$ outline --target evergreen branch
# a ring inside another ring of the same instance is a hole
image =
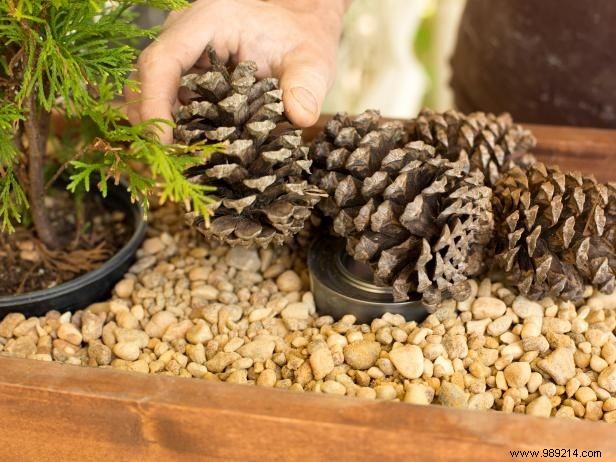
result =
[[[0,231],[10,233],[14,231],[14,223],[20,223],[23,215],[24,211],[28,209],[28,203],[26,195],[19,183],[10,166],[0,177]]]

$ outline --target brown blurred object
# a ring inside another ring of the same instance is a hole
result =
[[[609,0],[580,1],[576,0],[469,0],[461,22],[457,46],[452,59],[453,74],[452,83],[457,107],[464,112],[479,110],[498,113],[508,111],[519,122],[616,128],[616,50],[613,45],[616,41],[616,2]]]

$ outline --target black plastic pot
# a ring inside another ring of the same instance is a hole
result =
[[[109,184],[108,195],[105,201],[111,208],[125,212],[128,218],[132,223],[134,231],[130,240],[111,258],[99,268],[53,288],[12,296],[0,296],[0,320],[7,314],[11,312],[20,312],[28,316],[40,316],[50,310],[66,311],[80,309],[90,304],[103,300],[109,296],[113,287],[127,271],[134,260],[136,252],[144,238],[146,227],[146,222],[143,216],[143,209],[139,204],[131,203],[130,196],[125,186]]]

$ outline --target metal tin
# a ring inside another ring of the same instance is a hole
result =
[[[372,281],[373,273],[369,266],[355,261],[345,252],[345,240],[328,236],[323,236],[315,240],[310,248],[308,255],[308,263],[312,291],[319,314],[330,315],[337,320],[346,314],[353,314],[360,323],[368,323],[386,313],[402,314],[407,320],[421,321],[427,316],[428,312],[425,305],[420,301],[420,297],[404,302],[394,302],[391,287],[383,287],[375,285]]]

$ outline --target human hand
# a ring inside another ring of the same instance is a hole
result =
[[[286,112],[291,122],[300,127],[312,126],[318,119],[324,98],[334,79],[336,50],[341,28],[342,16],[351,0],[198,0],[187,8],[170,14],[157,41],[144,50],[138,61],[136,78],[141,84],[141,95],[127,88],[125,94],[128,104],[128,117],[133,124],[157,118],[172,120],[172,111],[178,103],[177,99],[181,76],[189,72],[205,70],[209,64],[205,49],[209,43],[224,63],[228,58],[236,62],[253,59],[258,67],[258,77],[272,76],[279,77]],[[172,129],[166,125],[160,125],[160,140],[166,143],[172,142]]]

